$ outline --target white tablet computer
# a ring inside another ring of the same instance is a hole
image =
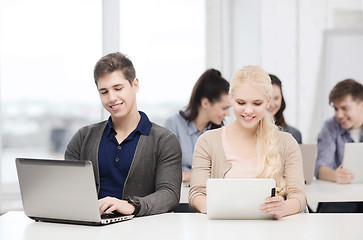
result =
[[[272,219],[274,214],[267,214],[260,211],[260,206],[264,203],[266,198],[270,197],[275,190],[276,184],[274,179],[212,179],[208,179],[207,184],[207,215],[209,219]]]
[[[346,143],[345,145],[343,161],[343,168],[352,171],[355,177],[351,182],[352,183],[363,183],[363,143]]]

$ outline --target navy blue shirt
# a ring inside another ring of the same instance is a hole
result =
[[[113,126],[112,119],[109,117],[107,126],[102,136],[99,147],[98,156],[100,179],[100,186],[99,199],[109,196],[121,199],[125,181],[127,177],[134,155],[139,139],[141,135],[149,135],[152,125],[145,113],[139,111],[141,118],[135,130],[130,133],[128,137],[124,139],[122,143],[119,144],[115,136],[116,132]]]

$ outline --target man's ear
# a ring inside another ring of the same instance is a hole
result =
[[[139,82],[138,78],[135,78],[132,82],[131,86],[135,89],[135,92],[138,92],[139,88]]]

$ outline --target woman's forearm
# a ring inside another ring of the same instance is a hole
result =
[[[204,213],[208,212],[207,211],[206,204],[207,206],[207,200],[205,195],[200,195],[196,196],[192,201],[192,204],[193,208],[199,212]]]

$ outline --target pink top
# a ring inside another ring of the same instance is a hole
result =
[[[239,156],[232,150],[231,145],[228,141],[226,133],[226,127],[223,127],[222,132],[222,143],[223,147],[226,157],[227,161],[231,163],[231,170],[227,171],[224,177],[225,178],[256,178],[257,159],[255,158],[242,158]]]

